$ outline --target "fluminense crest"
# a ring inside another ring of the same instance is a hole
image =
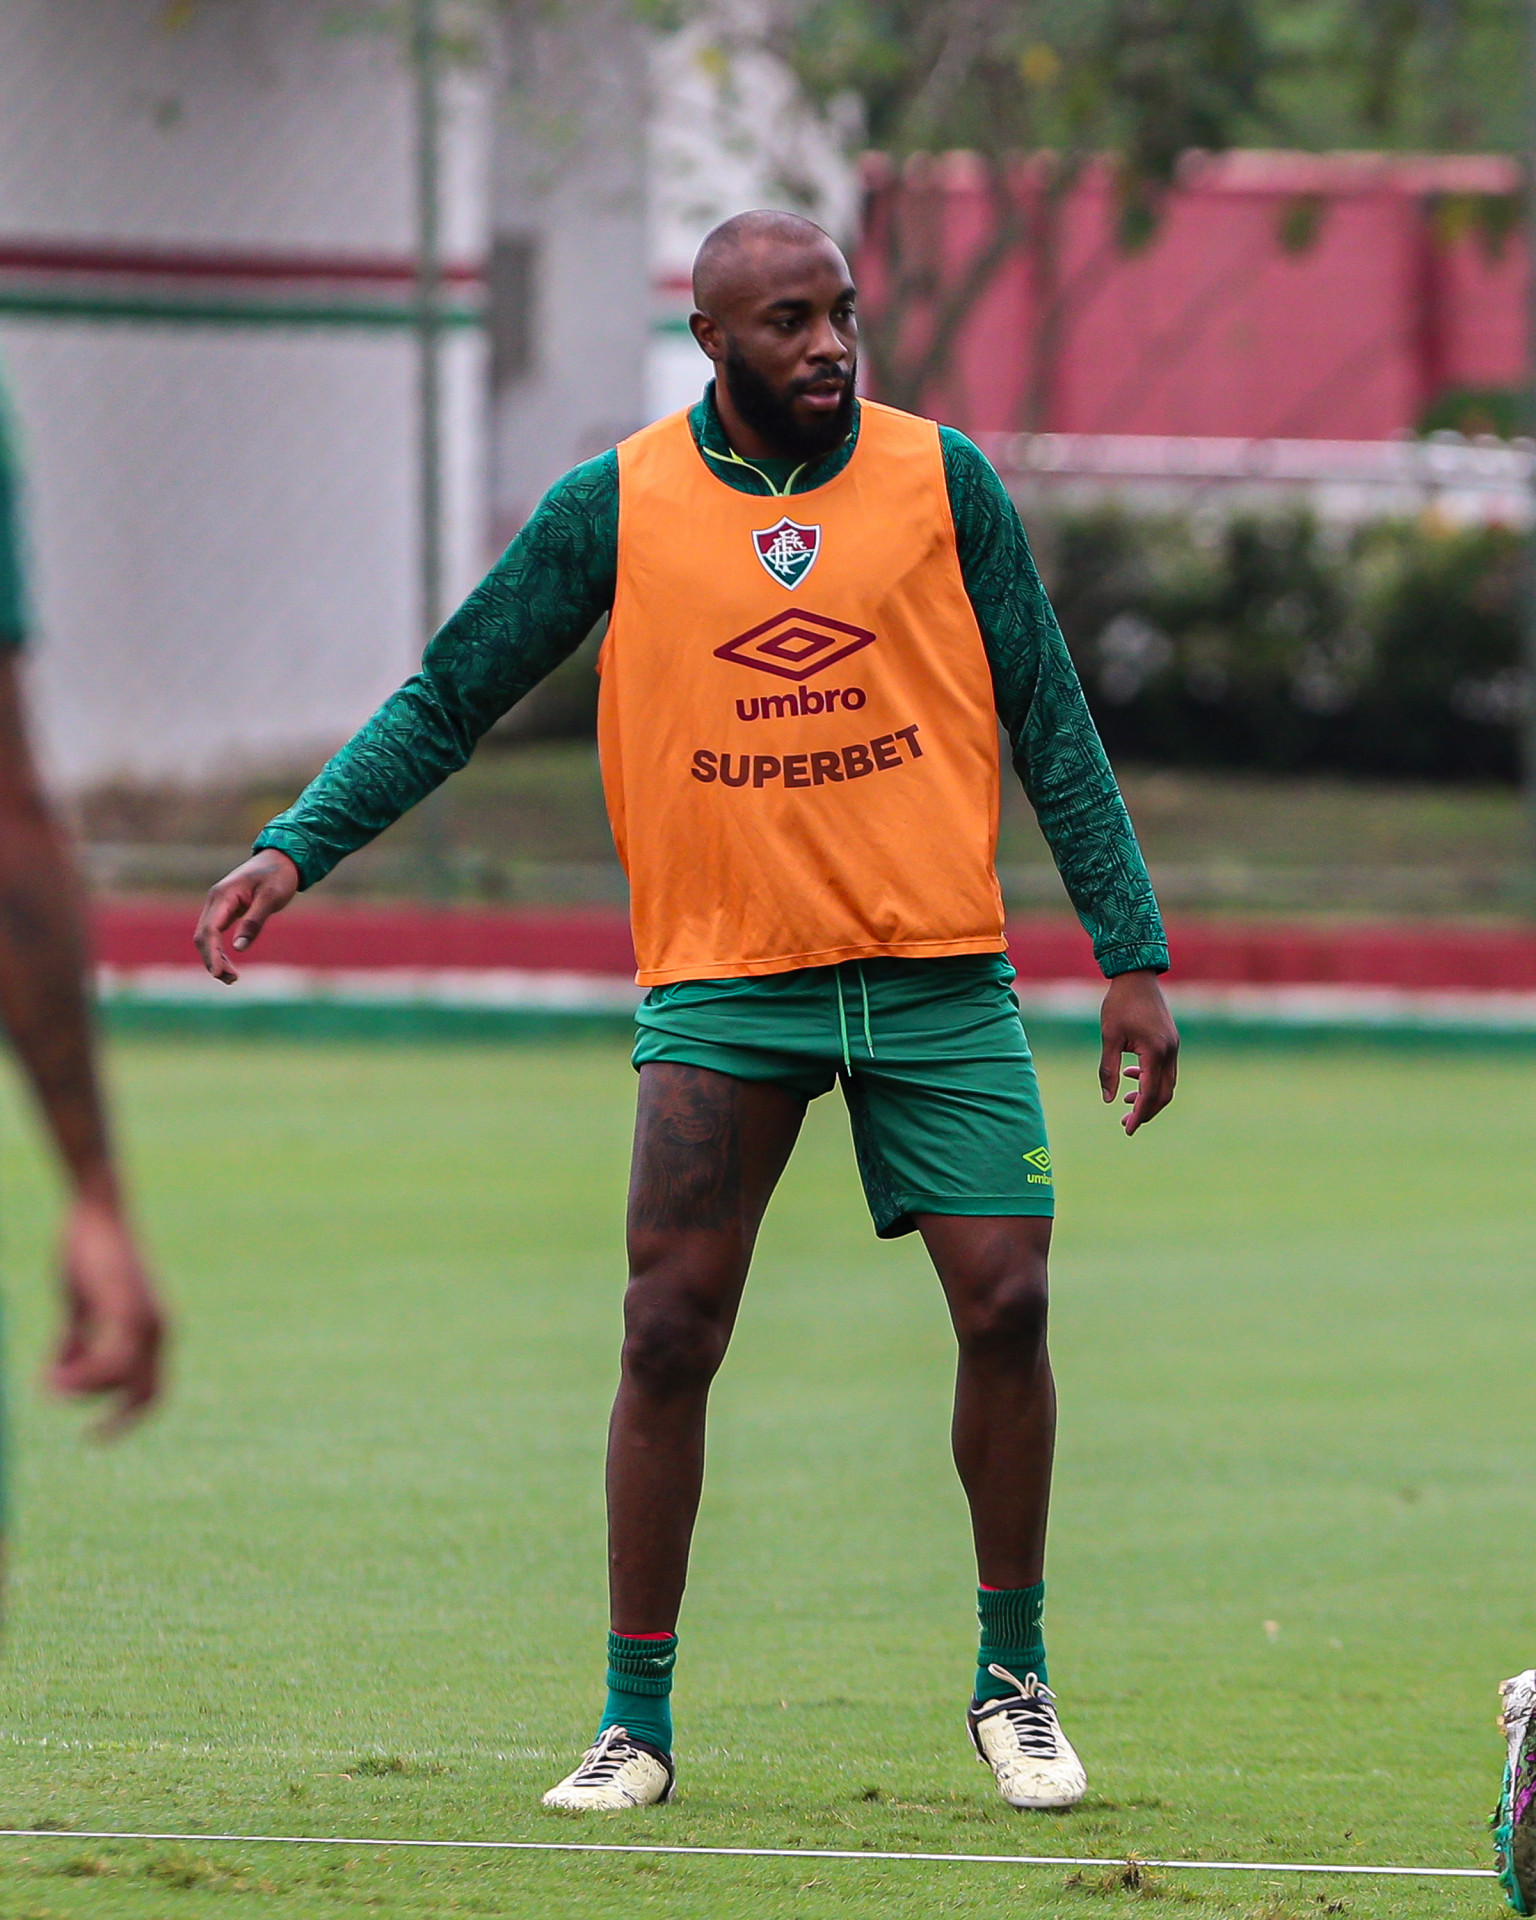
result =
[[[752,538],[755,552],[769,575],[787,589],[795,588],[809,571],[819,554],[821,542],[821,527],[812,525],[803,525],[785,517],[769,529],[753,531]]]

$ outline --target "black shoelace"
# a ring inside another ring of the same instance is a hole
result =
[[[1054,1712],[1048,1702],[1035,1696],[1007,1702],[1001,1711],[1017,1735],[1021,1749],[1032,1757],[1051,1759],[1057,1758],[1056,1723]]]
[[[996,1710],[1007,1719],[1018,1739],[1021,1749],[1031,1757],[1049,1760],[1058,1758],[1057,1725],[1052,1696],[1033,1673],[1027,1674],[1022,1682],[1011,1672],[995,1664],[987,1670],[995,1677],[1007,1681],[1017,1689],[1017,1695],[1002,1702]]]
[[[613,1726],[604,1730],[583,1758],[572,1784],[588,1785],[607,1784],[640,1750],[629,1738],[625,1729],[619,1726]]]

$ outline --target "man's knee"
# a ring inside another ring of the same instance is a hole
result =
[[[956,1334],[963,1349],[978,1353],[1014,1354],[1023,1359],[1032,1358],[1045,1348],[1048,1319],[1048,1286],[1045,1260],[1032,1258],[1019,1261],[994,1272],[977,1274],[952,1302]]]
[[[658,1275],[632,1279],[625,1301],[625,1333],[621,1360],[625,1376],[649,1391],[662,1394],[695,1391],[708,1386],[722,1362],[730,1334],[727,1320],[686,1284],[671,1284]]]

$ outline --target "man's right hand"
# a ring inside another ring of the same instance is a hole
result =
[[[193,938],[208,971],[224,984],[233,984],[240,976],[229,955],[246,952],[270,916],[287,906],[298,889],[299,873],[295,863],[285,854],[270,847],[253,855],[210,889]]]

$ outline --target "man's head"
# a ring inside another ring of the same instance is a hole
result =
[[[757,211],[738,215],[716,227],[701,244],[693,269],[694,312],[689,321],[696,340],[715,366],[727,431],[744,427],[759,445],[738,450],[810,460],[841,445],[852,426],[857,333],[854,290],[847,263],[830,236],[808,220],[788,213]]]

